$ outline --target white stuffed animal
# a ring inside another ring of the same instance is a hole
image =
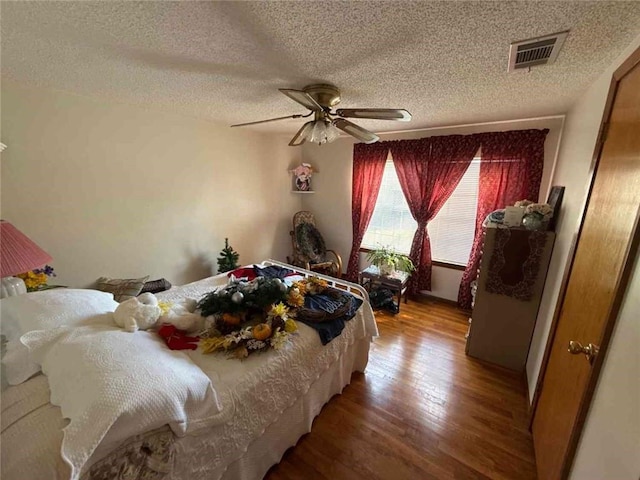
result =
[[[136,297],[131,298],[120,303],[113,314],[115,323],[120,327],[129,332],[134,332],[139,329],[144,330],[155,326],[162,313],[161,308],[159,307],[157,298],[152,293],[144,293]]]
[[[198,313],[194,313],[197,302],[195,299],[185,299],[179,302],[161,301],[160,306],[163,312],[159,319],[158,324],[168,323],[174,325],[177,329],[189,332],[193,332],[204,329],[204,318]]]

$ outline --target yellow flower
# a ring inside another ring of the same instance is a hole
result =
[[[297,281],[299,282],[294,282],[292,286],[292,291],[296,289],[297,289],[302,296],[304,296],[307,292],[306,285],[305,281]]]
[[[159,300],[158,305],[161,311],[161,315],[167,315],[171,309],[173,305],[173,302],[167,301],[160,301]]]
[[[289,333],[293,333],[297,331],[298,327],[295,321],[291,319],[287,319],[285,322],[285,332]]]
[[[289,310],[287,306],[281,302],[277,303],[279,304],[274,304],[271,308],[267,315],[270,317],[280,317],[282,318],[286,316]]]
[[[287,303],[292,306],[295,307],[300,307],[304,305],[304,299],[303,295],[301,295],[298,289],[292,289],[289,293],[287,299]]]
[[[27,272],[16,276],[20,278],[24,281],[26,286],[28,290],[34,290],[42,285],[46,285],[47,279],[47,275],[43,273],[34,273],[32,270]]]
[[[313,295],[321,293],[328,287],[328,282],[325,280],[318,277],[309,277],[306,282],[306,288],[307,292]]]

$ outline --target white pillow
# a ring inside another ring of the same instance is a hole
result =
[[[21,383],[40,371],[40,366],[30,358],[28,349],[19,340],[22,335],[34,330],[48,330],[61,326],[79,326],[95,324],[113,325],[112,313],[118,306],[111,293],[85,289],[53,289],[45,291],[28,293],[0,299],[0,331],[8,340],[6,353],[2,359],[2,363],[5,367],[4,373],[8,383],[14,385]]]
[[[114,312],[118,305],[110,293],[87,289],[70,289],[60,288],[12,296],[0,300],[1,321],[0,332],[10,341],[16,340],[25,333],[36,330],[47,330],[61,326],[81,326],[101,323],[112,324],[112,318],[104,318],[106,313]]]

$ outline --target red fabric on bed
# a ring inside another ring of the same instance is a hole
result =
[[[187,336],[185,332],[177,329],[174,325],[168,324],[164,324],[158,331],[158,333],[164,340],[170,350],[183,350],[188,349],[193,350],[197,349],[197,344],[199,341],[199,337],[195,337]]]

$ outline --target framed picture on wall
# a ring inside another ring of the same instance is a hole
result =
[[[559,214],[565,188],[564,186],[552,186],[547,200],[547,204],[549,204],[553,211],[553,215],[549,223],[548,230],[554,231],[557,223],[557,219]]]

